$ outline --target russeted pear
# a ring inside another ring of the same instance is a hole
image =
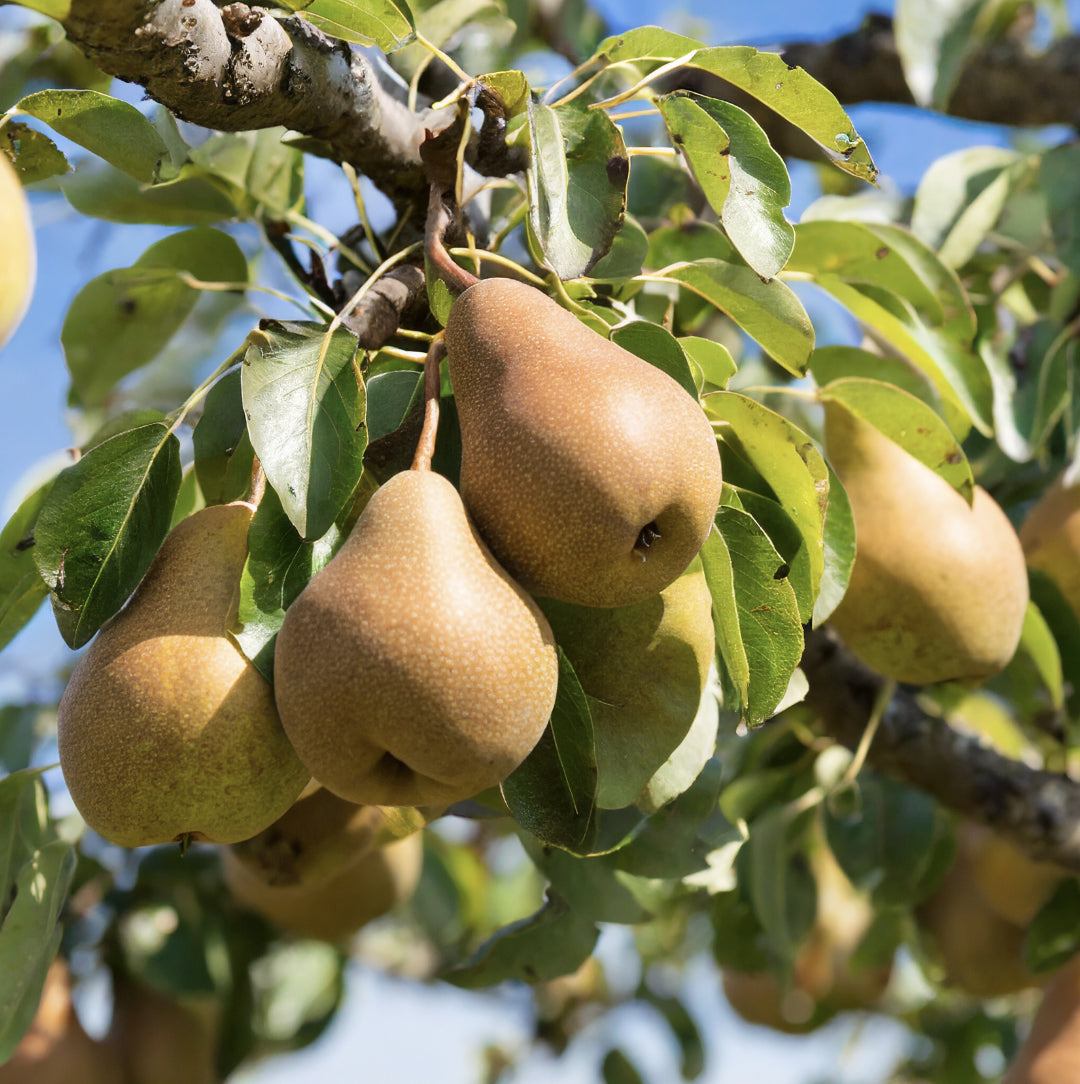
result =
[[[494,560],[469,520],[458,492],[447,479],[431,471],[413,469],[394,475],[373,495],[339,552],[318,572],[288,609],[275,649],[275,694],[285,730],[313,777],[340,797],[362,804],[427,806],[453,803],[497,784],[523,760],[542,735],[555,700],[559,668],[551,629],[539,608]]]
[[[1066,486],[1062,478],[1058,478],[1034,505],[1020,526],[1019,535],[1029,567],[1042,572],[1052,579],[1075,614],[1080,618],[1080,485]]]
[[[23,186],[8,156],[0,150],[0,235],[3,239],[0,249],[0,349],[19,324],[30,300],[35,276],[36,250],[27,201]]]
[[[594,727],[598,776],[597,803],[604,808],[620,808],[635,802],[652,774],[661,767],[687,733],[697,714],[715,649],[711,597],[700,562],[695,560],[689,569],[657,595],[624,608],[588,608],[553,600],[543,600],[542,607],[587,696]]]
[[[976,487],[972,506],[941,477],[871,425],[831,400],[825,404],[825,439],[828,456],[850,499],[856,534],[856,558],[847,592],[829,620],[854,654],[883,675],[914,684],[987,677],[1004,668],[1017,649],[1028,601],[1027,575],[1019,539],[1004,512],[981,487]]]
[[[420,877],[423,855],[423,834],[418,832],[392,842],[362,846],[341,861],[336,870],[318,878],[309,878],[293,883],[274,883],[267,879],[267,870],[249,861],[251,856],[234,845],[223,850],[223,877],[232,896],[238,904],[256,912],[281,929],[301,936],[335,942],[347,937],[375,918],[387,913],[412,895]]]
[[[698,403],[670,376],[590,329],[540,290],[518,281],[495,278],[471,285],[453,302],[446,329],[448,363],[461,429],[462,450],[460,487],[467,509],[498,560],[533,594],[591,606],[622,607],[656,594],[685,570],[709,534],[721,495],[721,467],[715,436]]]
[[[1032,1021],[1030,1031],[1000,1084],[1069,1084],[1080,1079],[1080,957],[1073,957],[1045,987],[1042,1001]]]
[[[917,922],[931,937],[947,983],[977,998],[999,997],[1046,982],[1046,976],[1033,974],[1024,963],[1025,927],[1009,921],[989,904],[979,889],[974,873],[973,862],[977,856],[978,838],[969,822],[962,822],[957,829],[957,853],[953,864],[934,894],[916,908]]]
[[[73,1007],[71,974],[65,960],[59,956],[49,967],[38,1007],[30,1027],[20,1040],[12,1056],[0,1066],[0,1084],[116,1084],[124,1077],[118,1052],[111,1044],[93,1039],[84,1029]]]
[[[247,552],[247,531],[254,509],[246,502],[203,508],[174,527],[128,604],[104,626],[76,665],[58,708],[58,745],[64,777],[76,806],[90,827],[116,844],[133,847],[191,837],[216,843],[247,839],[271,823],[291,805],[310,777],[285,736],[276,712],[271,686],[227,634],[237,615],[240,579]]]

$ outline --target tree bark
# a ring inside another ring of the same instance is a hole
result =
[[[921,709],[914,692],[901,686],[885,711],[869,749],[867,762],[886,774],[930,794],[945,807],[1001,833],[1033,858],[1051,861],[1075,873],[1080,873],[1080,783],[1066,775],[1034,768],[1005,756]],[[821,731],[852,750],[857,747],[884,679],[857,660],[828,627],[815,630],[808,636],[802,665],[811,686],[806,700],[818,716]]]

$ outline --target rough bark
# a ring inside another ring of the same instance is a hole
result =
[[[1032,857],[1051,861],[1080,874],[1080,783],[1064,774],[1036,769],[1005,756],[921,709],[913,691],[900,687],[885,712],[868,752],[868,763],[892,777],[915,786],[936,798],[943,806],[999,831]],[[858,661],[827,627],[810,633],[802,663],[811,687],[806,702],[816,710],[822,731],[854,751],[862,737],[873,703],[885,680]]]

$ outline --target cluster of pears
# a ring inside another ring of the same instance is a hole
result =
[[[558,656],[551,627],[533,594],[574,607],[647,609],[639,653],[672,656],[671,616],[686,613],[709,647],[679,663],[701,686],[713,650],[708,593],[699,569],[686,604],[673,585],[691,564],[711,529],[721,490],[720,459],[710,424],[695,401],[668,375],[595,333],[532,286],[488,279],[464,291],[452,308],[444,344],[462,428],[461,492],[429,466],[438,412],[438,349],[428,359],[426,453],[375,491],[342,547],[290,606],[277,639],[273,687],[231,640],[253,506],[243,502],[203,508],[175,526],[130,601],[100,632],[76,666],[58,709],[60,762],[73,800],[89,825],[112,841],[130,847],[182,839],[235,843],[255,837],[287,812],[312,777],[336,799],[369,807],[445,807],[498,784],[531,752],[551,717],[558,681]],[[671,731],[654,740],[661,763],[682,736]]]
[[[670,376],[593,332],[540,291],[517,281],[490,278],[470,286],[453,302],[444,344],[462,433],[460,491],[422,462],[388,480],[371,498],[342,548],[290,606],[277,640],[274,673],[277,704],[287,734],[313,777],[338,796],[362,804],[445,806],[500,783],[531,752],[548,722],[559,681],[555,637],[533,595],[591,607],[624,607],[656,596],[685,571],[706,540],[721,496],[720,460],[714,434],[698,405]]]
[[[850,500],[856,535],[856,556],[847,592],[829,620],[851,650],[879,673],[903,682],[927,684],[948,680],[981,679],[1000,671],[1011,659],[1018,646],[1029,597],[1026,565],[1019,537],[1001,508],[986,491],[977,485],[971,505],[945,480],[877,429],[831,399],[825,406],[825,441],[828,457]]]

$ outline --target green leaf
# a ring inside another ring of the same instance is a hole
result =
[[[850,377],[869,379],[894,385],[925,402],[944,416],[952,430],[954,421],[959,423],[961,435],[966,436],[971,427],[966,414],[955,410],[947,412],[941,397],[927,376],[900,358],[883,356],[858,347],[835,345],[815,349],[810,359],[810,369],[820,388],[832,382]]]
[[[15,109],[41,121],[66,138],[88,150],[139,181],[150,183],[157,181],[163,165],[169,161],[168,148],[152,123],[132,105],[97,91],[49,89],[30,94],[18,102]]]
[[[223,504],[245,498],[250,489],[254,454],[247,432],[247,421],[244,411],[241,392],[241,372],[238,366],[225,374],[210,390],[205,398],[203,412],[193,431],[194,467],[200,489],[208,504]]]
[[[749,698],[750,664],[743,642],[738,613],[738,605],[731,554],[722,534],[714,529],[707,538],[700,555],[713,601],[713,620],[719,657],[727,680],[738,699],[738,703],[728,705],[732,710],[744,711]]]
[[[805,542],[810,596],[802,607],[804,621],[808,621],[817,595],[824,567],[823,529],[829,493],[828,469],[822,456],[808,436],[781,415],[746,397],[732,392],[717,392],[705,397],[706,415],[722,423],[718,434],[721,444],[750,464],[767,483]]]
[[[1029,569],[1029,581],[1032,604],[1036,606],[1053,635],[1067,688],[1070,714],[1074,718],[1080,715],[1080,620],[1054,580],[1039,570]]]
[[[549,725],[537,745],[525,760],[501,785],[502,795],[512,815],[519,825],[545,843],[577,852],[587,847],[595,832],[597,769],[593,727],[586,696],[566,655],[559,648],[559,680],[556,700]]]
[[[61,338],[73,383],[73,394],[83,405],[96,405],[106,397],[119,380],[154,359],[184,323],[202,294],[200,290],[185,283],[180,276],[186,273],[201,281],[247,282],[247,262],[236,242],[227,234],[205,227],[197,227],[170,235],[149,247],[132,267],[104,273],[83,287],[72,302],[64,321]]]
[[[528,117],[531,154],[527,175],[531,228],[546,263],[564,280],[585,275],[610,249],[625,212],[629,159],[620,130],[602,110],[589,110],[576,101],[556,109],[529,100]]]
[[[422,373],[412,369],[400,369],[378,374],[366,381],[366,422],[369,444],[395,431],[403,422],[422,382]]]
[[[966,148],[943,156],[932,163],[919,182],[912,211],[911,228],[914,234],[935,251],[946,266],[957,270],[967,263],[997,224],[1010,198],[1020,186],[1028,183],[1036,167],[1030,159],[1013,150],[990,146]]]
[[[626,215],[616,233],[610,249],[590,270],[589,277],[591,282],[620,284],[640,273],[648,251],[648,237],[642,226],[632,216]]]
[[[27,125],[10,121],[0,132],[0,136],[7,144],[1,149],[9,155],[23,184],[28,185],[55,176],[63,175],[71,171],[71,167],[64,155],[48,137]]]
[[[1063,880],[1029,925],[1024,945],[1024,963],[1035,974],[1046,973],[1062,965],[1074,956],[1080,943],[1075,917],[1080,906],[1080,885],[1074,877]]]
[[[1019,650],[1027,654],[1032,661],[1049,695],[1051,704],[1058,709],[1064,707],[1065,695],[1062,659],[1051,628],[1034,602],[1029,601],[1022,628]]]
[[[28,9],[36,11],[60,21],[66,18],[70,11],[71,0],[14,0],[14,2]],[[4,1059],[0,1054],[0,1063]]]
[[[737,372],[737,367],[728,348],[712,340],[696,336],[685,336],[678,339],[684,351],[700,371],[705,383],[721,389],[725,387],[728,381]]]
[[[470,960],[440,975],[443,980],[466,989],[482,988],[512,979],[533,983],[549,980],[575,971],[592,952],[600,932],[593,923],[580,917],[558,896],[550,894],[538,912],[498,931],[480,947]]]
[[[103,162],[91,162],[80,166],[78,171],[65,178],[61,187],[71,206],[81,214],[117,223],[142,223],[177,226],[211,225],[237,216],[238,208],[218,186],[204,177],[187,175],[192,171],[186,169],[177,180],[148,186]]]
[[[939,0],[897,0],[894,17],[894,30],[896,45],[907,84],[917,105],[944,111],[958,81],[967,57],[981,42],[981,35],[976,32],[980,12],[987,6],[983,0],[950,0],[944,4]]]
[[[4,976],[4,982],[0,987],[0,1063],[9,1058],[34,1017],[48,968],[56,954],[60,940],[59,917],[76,864],[76,855],[70,844],[63,841],[54,841],[33,852],[20,871],[15,881],[16,895],[0,926],[0,971]]]
[[[790,287],[777,278],[765,283],[750,267],[713,258],[705,258],[690,262],[676,263],[643,278],[649,281],[674,281],[703,298],[725,313],[752,338],[779,364],[799,377],[805,373],[814,343],[813,327],[803,306]]]
[[[692,397],[697,398],[697,387],[686,355],[679,341],[666,328],[646,320],[635,320],[613,329],[610,340],[665,372],[679,383]]]
[[[720,507],[715,523],[723,537],[731,557],[737,617],[749,670],[749,682],[744,714],[748,725],[756,726],[771,716],[783,699],[802,654],[803,630],[794,591],[786,576],[786,565],[766,535],[749,515],[735,508]]]
[[[364,390],[355,362],[356,336],[346,328],[338,328],[330,336],[321,324],[265,322],[246,352],[242,372],[242,392],[251,441],[271,486],[275,489],[286,513],[303,539],[322,538],[352,497],[361,476],[367,435],[364,425]]]
[[[855,560],[856,544],[854,521],[849,500],[839,480],[830,467],[829,476],[829,500],[824,524],[823,537],[825,564],[812,621],[813,627],[819,627],[828,619],[845,594]]]
[[[0,533],[0,650],[8,643],[34,615],[48,594],[48,589],[35,564],[33,550],[35,545],[34,526],[41,507],[52,485],[51,479],[24,499]]]
[[[645,1084],[645,1079],[639,1071],[630,1057],[621,1049],[616,1047],[608,1050],[604,1056],[601,1066],[603,1084]]]
[[[832,798],[824,804],[823,819],[828,844],[841,868],[856,888],[868,892],[877,907],[911,906],[923,899],[936,885],[940,870],[942,850],[951,848],[947,817],[931,798],[922,792],[877,774],[863,772],[855,783],[850,802]]]
[[[273,677],[273,644],[288,607],[316,572],[327,564],[343,540],[336,526],[331,526],[323,537],[315,541],[304,541],[285,513],[275,490],[268,488],[258,506],[248,532],[248,553],[241,579],[238,612],[239,628],[234,637],[243,652],[272,683]]]
[[[791,200],[790,180],[783,160],[773,149],[764,131],[747,113],[730,103],[685,92],[659,97],[658,105],[673,141],[687,161],[707,200],[722,222],[725,232],[748,265],[761,277],[771,280],[784,266],[794,246],[795,232],[782,211]]]
[[[680,1074],[683,1080],[690,1081],[699,1078],[705,1069],[705,1048],[702,1034],[693,1016],[679,998],[674,996],[660,996],[651,991],[646,991],[644,1000],[658,1011],[667,1024],[681,1053]]]
[[[375,45],[384,52],[389,53],[408,43],[414,36],[413,18],[407,4],[399,0],[309,0],[305,3],[285,0],[284,6],[293,11],[299,11],[316,26],[334,37],[364,45]]]
[[[37,516],[34,555],[39,570],[53,594],[53,606],[59,630],[70,647],[82,647],[134,591],[167,534],[181,478],[179,442],[163,422],[142,425],[104,440],[58,475]]]
[[[38,770],[19,770],[0,779],[0,925],[6,911],[18,873],[38,845],[44,841],[43,836],[48,824],[44,788]]]
[[[518,69],[491,73],[481,76],[478,81],[499,95],[507,110],[508,119],[526,112],[530,96],[530,88],[528,80],[524,73]]]
[[[820,393],[823,400],[839,402],[853,414],[877,428],[906,451],[938,474],[971,503],[974,493],[974,480],[970,465],[959,444],[940,416],[924,402],[898,387],[878,381],[852,377],[835,381],[822,388]]]
[[[1075,273],[1080,273],[1080,177],[1080,148],[1070,142],[1049,151],[1043,155],[1039,172],[1039,185],[1046,199],[1048,219],[1056,251],[1063,263]]]
[[[215,133],[188,154],[192,165],[184,169],[184,176],[194,181],[202,173],[208,179],[225,188],[231,201],[242,214],[253,217],[269,214],[285,215],[300,208],[303,202],[303,155],[300,150],[281,142],[286,130],[279,128],[269,128],[257,131],[236,133]]]
[[[605,40],[598,45],[593,59],[612,62],[641,61],[650,69],[673,60],[680,60],[680,66],[704,70],[737,87],[766,105],[818,143],[828,154],[834,164],[862,180],[874,181],[877,171],[869,152],[850,120],[832,92],[800,68],[789,66],[779,53],[761,52],[749,46],[726,46],[703,48],[698,41],[654,27],[643,27]]]

